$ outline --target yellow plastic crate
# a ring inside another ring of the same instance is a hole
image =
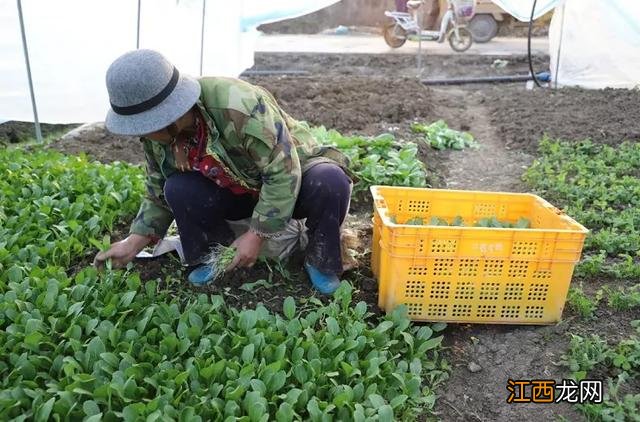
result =
[[[372,186],[371,191],[374,199],[372,269],[379,283],[379,306],[388,312],[400,304],[406,304],[411,320],[477,323],[520,324],[551,324],[560,320],[575,264],[579,261],[587,229],[537,195],[525,194]],[[517,229],[472,227],[480,218],[495,217],[502,221],[516,222],[521,217],[531,220],[531,229]],[[444,218],[450,223],[456,216],[462,216],[465,227],[417,226],[392,223],[391,216],[401,223],[418,216],[427,224],[432,216]]]

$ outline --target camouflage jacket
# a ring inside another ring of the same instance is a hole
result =
[[[300,187],[302,174],[314,165],[321,162],[334,162],[347,171],[348,159],[334,148],[318,145],[305,123],[296,121],[281,109],[272,95],[262,88],[237,79],[214,77],[199,79],[202,90],[197,105],[207,124],[208,134],[207,153],[225,166],[225,170],[238,184],[249,189],[259,190],[258,202],[253,211],[251,226],[252,230],[267,237],[281,231],[291,217]],[[158,239],[163,237],[173,219],[172,213],[164,198],[164,181],[177,171],[172,149],[166,145],[142,137],[147,167],[147,194],[133,223],[130,232]]]

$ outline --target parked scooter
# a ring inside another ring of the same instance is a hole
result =
[[[411,0],[407,2],[408,13],[386,11],[385,16],[392,18],[393,22],[385,25],[383,34],[386,43],[393,48],[399,48],[412,36],[421,36],[422,40],[442,42],[446,39],[455,52],[463,52],[470,48],[473,43],[473,37],[470,31],[466,28],[466,24],[473,16],[475,8],[475,0],[448,0],[448,9],[442,19],[439,31],[433,31],[421,30],[418,19],[418,12],[426,0]]]

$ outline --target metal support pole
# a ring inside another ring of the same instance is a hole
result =
[[[201,39],[200,63],[200,76],[204,75],[203,74],[203,68],[204,46],[204,41],[205,23],[206,1],[207,0],[203,0],[202,15]]]
[[[560,65],[562,46],[564,28],[565,16],[565,9],[566,5],[563,4],[562,9],[562,15],[560,35],[560,39],[558,45],[557,58],[556,62],[555,75],[552,75],[554,82],[554,88],[558,89],[558,84]]]
[[[137,34],[136,45],[136,49],[139,49],[140,43],[140,32],[141,12],[141,0],[138,0],[137,20]]]
[[[422,77],[422,13],[422,6],[416,10],[416,17],[418,28],[418,50],[417,63],[418,77]]]
[[[530,72],[532,76],[534,82],[537,87],[542,87],[541,83],[537,78],[533,68],[532,60],[531,47],[531,43],[533,24],[536,6],[537,4],[537,0],[533,0],[533,4],[528,29],[528,41],[527,45],[528,57]]]
[[[17,5],[18,11],[21,30],[22,40],[25,59],[32,106],[34,117],[34,122],[35,128],[36,138],[39,143],[42,143],[43,141],[40,125],[38,117],[36,104],[32,80],[29,57],[22,12],[21,0],[17,0]]]

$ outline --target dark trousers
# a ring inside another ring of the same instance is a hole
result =
[[[200,262],[214,243],[229,245],[234,241],[233,232],[225,220],[235,221],[251,217],[258,199],[249,194],[235,195],[230,190],[217,186],[214,182],[197,172],[175,173],[166,180],[164,190],[166,199],[174,214],[187,263],[192,265]],[[292,217],[296,219],[306,218],[309,238],[306,254],[306,262],[324,272],[339,275],[342,271],[342,265],[340,243],[340,227],[346,216],[351,192],[349,178],[337,165],[325,163],[316,165],[304,173]]]

